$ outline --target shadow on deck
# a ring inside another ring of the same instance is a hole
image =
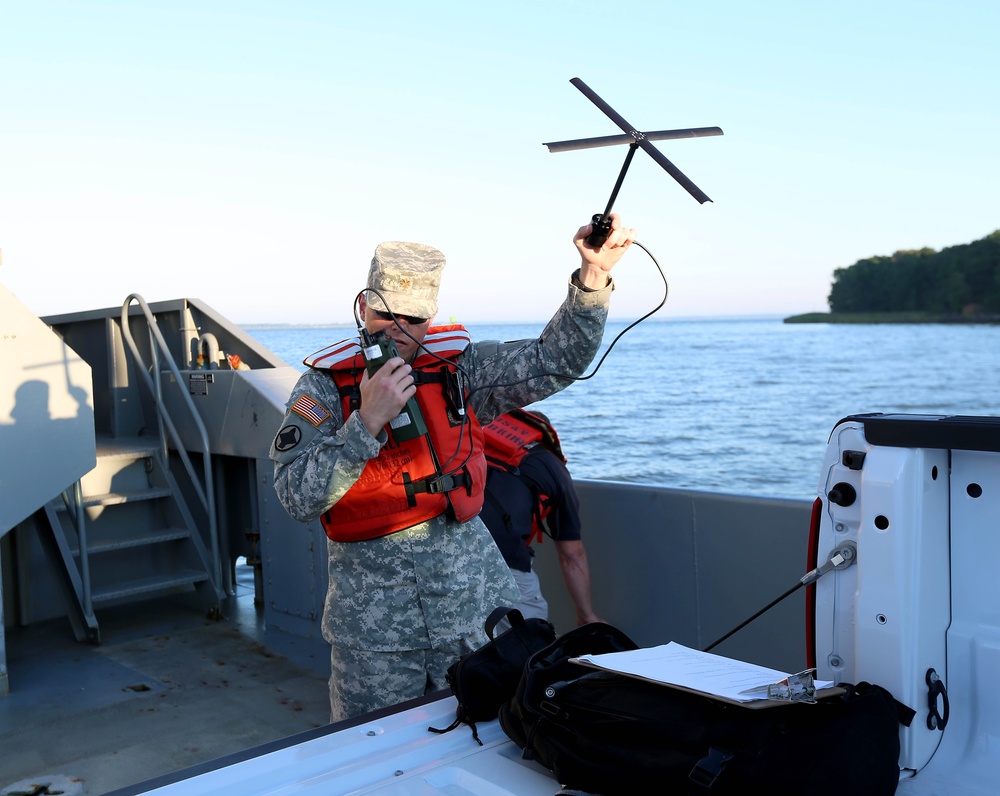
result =
[[[329,661],[326,644],[263,628],[262,610],[254,606],[252,569],[237,567],[237,595],[226,602],[222,621],[209,620],[198,610],[192,593],[108,609],[102,614],[105,644],[93,645],[77,643],[65,618],[8,630],[8,667],[14,688],[0,702],[0,794],[40,791],[10,788],[24,780],[40,784],[56,776],[80,785],[82,794],[99,794],[327,724],[329,715],[328,691]]]

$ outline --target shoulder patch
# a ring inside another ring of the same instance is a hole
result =
[[[297,426],[289,424],[283,427],[277,434],[274,441],[275,451],[284,452],[293,449],[298,445],[302,437],[302,432]]]
[[[302,394],[292,405],[290,409],[309,421],[313,426],[318,427],[326,420],[330,417],[329,411],[324,407],[318,403],[307,394]]]

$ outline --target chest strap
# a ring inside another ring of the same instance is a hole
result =
[[[465,488],[467,494],[472,495],[472,479],[464,469],[461,473],[444,474],[415,481],[412,481],[408,473],[403,473],[402,478],[408,504],[411,508],[416,505],[415,495],[420,493],[437,494],[450,492],[458,489]]]

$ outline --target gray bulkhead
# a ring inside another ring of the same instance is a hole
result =
[[[22,307],[23,323],[38,328],[62,354],[92,372],[90,386],[82,374],[72,378],[92,390],[83,431],[96,437],[99,465],[87,474],[86,463],[52,482],[21,513],[1,554],[6,566],[20,569],[19,590],[4,592],[4,606],[24,624],[66,614],[81,595],[53,589],[62,568],[80,567],[79,543],[66,509],[53,510],[76,479],[99,482],[96,496],[83,494],[91,545],[103,552],[89,556],[96,596],[103,585],[114,600],[143,599],[157,593],[156,580],[167,570],[207,569],[206,574],[164,588],[202,588],[208,611],[231,586],[233,562],[241,555],[257,568],[257,594],[267,626],[317,640],[326,588],[326,539],[318,522],[303,524],[290,519],[274,495],[268,449],[283,415],[284,405],[299,373],[238,327],[195,298],[150,304],[133,295],[127,300],[128,334],[123,328],[121,307],[36,319]],[[619,625],[642,645],[673,641],[703,647],[780,593],[803,572],[809,513],[808,503],[595,481],[579,483],[595,600],[605,620]],[[719,647],[719,652],[778,668],[797,667],[804,658],[801,599],[795,596]],[[557,627],[568,629],[573,616],[548,545],[542,544],[538,560]],[[42,546],[39,527],[50,520],[65,537],[69,566]],[[141,585],[110,589],[112,573],[140,569],[149,573]],[[187,525],[196,528],[196,555],[181,555],[174,550]],[[78,634],[95,640],[99,632],[99,600]],[[237,353],[244,365],[234,371],[226,357]],[[17,465],[11,450],[0,454],[9,468]],[[57,449],[40,441],[38,459]],[[4,368],[9,382],[27,377]],[[132,534],[152,534],[157,541],[133,539]],[[129,487],[118,494],[116,481]]]

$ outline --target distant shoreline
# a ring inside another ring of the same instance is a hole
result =
[[[1000,324],[1000,315],[991,314],[969,315],[940,314],[919,312],[884,312],[882,313],[807,313],[784,318],[783,322],[788,324],[801,323],[850,324]]]
[[[276,329],[308,329],[313,328],[317,329],[338,328],[357,328],[353,322],[343,322],[343,323],[331,322],[327,323],[238,323],[237,325],[243,329]]]
[[[661,323],[752,321],[780,321],[784,319],[781,314],[769,313],[768,314],[675,316],[646,318],[644,322]],[[236,322],[241,329],[273,330],[357,328],[353,321],[316,323],[288,322],[283,323],[269,322],[252,323],[248,322]],[[460,322],[468,328],[488,326],[535,326],[544,327],[549,318],[536,319],[469,321]],[[613,316],[608,318],[608,324],[625,324],[634,322],[636,318],[629,316]],[[449,323],[445,319],[438,323]]]

